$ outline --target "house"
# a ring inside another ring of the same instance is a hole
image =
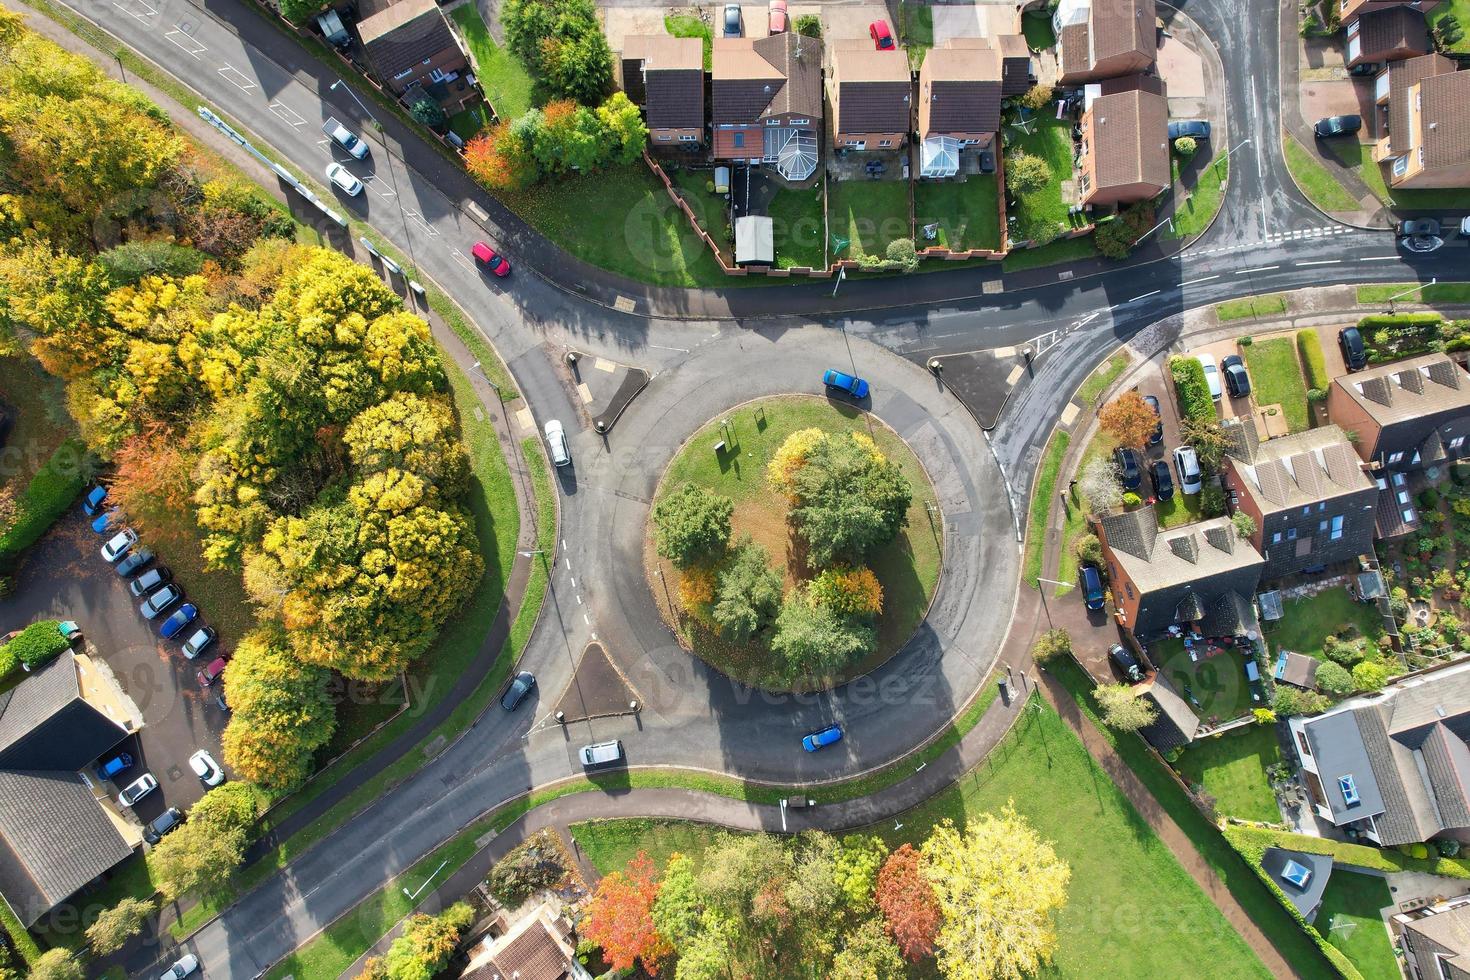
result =
[[[402,98],[415,89],[429,90],[434,86],[454,82],[470,69],[465,52],[435,0],[400,0],[358,21],[357,30],[366,56],[381,81],[394,95]]]
[[[1002,85],[1002,97],[1007,98],[1023,94],[1037,83],[1036,67],[1025,37],[1017,34],[999,34],[992,38],[1001,55]]]
[[[1328,412],[1334,424],[1354,435],[1357,455],[1375,471],[1411,472],[1470,456],[1470,376],[1444,353],[1431,353],[1335,378],[1328,391]]]
[[[650,144],[656,147],[663,144],[703,145],[705,138],[705,88],[702,41],[698,38],[678,38],[667,35],[633,35],[625,38],[620,60],[622,86],[629,99],[644,109]]]
[[[87,769],[141,726],[141,714],[105,668],[86,655],[66,651],[0,697],[0,893],[26,928],[132,854],[142,842],[140,828],[117,813],[104,788],[97,784]]]
[[[1288,721],[1303,780],[1317,815],[1340,828],[1354,830],[1383,847],[1427,841],[1445,833],[1470,829],[1470,703],[1470,663],[1461,662],[1417,675],[1374,695],[1351,698],[1317,717],[1293,717]]]
[[[934,178],[954,176],[959,170],[959,154],[967,147],[989,148],[993,146],[1000,122],[1003,75],[1001,52],[985,38],[954,38],[927,51],[919,72],[916,136],[920,141],[920,176]]]
[[[1410,980],[1461,980],[1470,975],[1470,895],[1463,895],[1410,912],[1393,915],[1392,925],[1399,933],[1405,973]]]
[[[791,31],[762,38],[717,38],[713,43],[711,81],[711,111],[713,126],[713,154],[716,159],[755,164],[773,164],[780,177],[799,183],[815,173],[819,157],[818,137],[822,124],[822,42]]]
[[[1418,8],[1400,6],[1366,13],[1346,26],[1346,63],[1349,68],[1360,64],[1397,61],[1423,54],[1431,49],[1424,15]]]
[[[513,924],[504,935],[487,939],[471,951],[467,965],[460,975],[461,980],[509,980],[514,977],[523,980],[591,980],[591,974],[578,962],[574,943],[569,940],[572,925],[548,903],[544,903]]]
[[[1379,139],[1374,150],[1374,160],[1388,166],[1387,180],[1391,186],[1406,188],[1470,188],[1470,73],[1459,72],[1455,61],[1441,54],[1428,54],[1390,63],[1375,79],[1375,98],[1379,111]]]
[[[1271,847],[1266,849],[1261,860],[1261,867],[1282,892],[1305,921],[1312,923],[1321,906],[1325,889],[1331,875],[1334,860],[1329,856]]]
[[[1084,204],[1101,207],[1127,204],[1152,199],[1169,187],[1172,180],[1168,134],[1168,104],[1161,79],[1150,76],[1134,76],[1087,86],[1081,123],[1081,150],[1078,171],[1078,189]]]
[[[1439,5],[1439,0],[1335,0],[1338,4],[1339,22],[1345,25],[1350,25],[1358,20],[1364,15],[1399,8],[1410,8],[1425,15]]]
[[[1261,442],[1252,418],[1245,416],[1225,421],[1223,427],[1229,439],[1223,474],[1225,487],[1236,496],[1236,509],[1249,515],[1257,526],[1250,543],[1266,558],[1262,579],[1270,580],[1373,553],[1378,487],[1365,471],[1347,434],[1335,424]]]
[[[877,51],[868,39],[838,41],[832,53],[832,68],[829,86],[834,146],[857,150],[875,150],[903,147],[913,124],[911,118],[913,81],[906,53],[902,49]]]
[[[1155,63],[1157,44],[1155,0],[1061,0],[1053,14],[1053,28],[1059,40],[1060,56],[1060,84],[1074,85],[1148,71]]]
[[[1147,683],[1138,691],[1138,695],[1153,704],[1156,710],[1155,720],[1139,731],[1157,751],[1165,752],[1186,746],[1193,740],[1200,726],[1199,718],[1192,708],[1173,688],[1161,673],[1156,672]]]
[[[1103,517],[1096,525],[1120,622],[1138,641],[1146,643],[1168,632],[1170,627],[1192,624],[1206,636],[1235,636],[1259,628],[1249,597],[1254,595],[1265,561],[1248,540],[1241,539],[1228,518],[1216,518],[1165,531],[1160,529],[1152,506]]]

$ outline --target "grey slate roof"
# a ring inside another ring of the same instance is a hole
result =
[[[1421,963],[1438,961],[1445,977],[1454,980],[1470,976],[1470,903],[1430,916],[1413,919],[1403,925],[1403,939]]]
[[[1330,856],[1271,847],[1264,852],[1261,863],[1262,868],[1287,897],[1302,916],[1310,922],[1320,907],[1325,888],[1330,878],[1333,862]],[[1282,876],[1289,860],[1310,869],[1311,873],[1304,890]]]
[[[77,771],[127,736],[127,731],[82,700],[74,656],[65,653],[48,663],[10,691],[0,696],[0,769]]]
[[[1372,489],[1373,481],[1362,469],[1359,458],[1343,430],[1335,425],[1328,425],[1259,443],[1242,433],[1247,429],[1254,435],[1254,425],[1248,420],[1232,420],[1225,428],[1232,438],[1230,454],[1247,490],[1256,501],[1265,515]]]
[[[1156,675],[1152,683],[1140,695],[1153,703],[1159,711],[1155,722],[1141,730],[1141,734],[1160,752],[1187,745],[1192,741],[1199,727],[1199,718],[1186,701],[1175,692],[1161,673]]]
[[[1259,623],[1251,602],[1235,590],[1228,590],[1217,596],[1208,606],[1200,624],[1200,629],[1204,636],[1241,636],[1253,631],[1259,632]]]

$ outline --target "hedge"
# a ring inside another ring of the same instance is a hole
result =
[[[1313,329],[1302,329],[1297,332],[1296,339],[1308,388],[1326,392],[1330,385],[1331,379],[1326,366],[1325,357],[1317,331]]]
[[[1428,312],[1409,312],[1396,314],[1374,314],[1363,317],[1359,322],[1359,330],[1369,330],[1383,328],[1392,328],[1397,329],[1410,328],[1437,327],[1442,318],[1439,314]]]
[[[63,514],[81,492],[84,486],[83,469],[85,450],[80,440],[72,439],[61,444],[36,473],[16,504],[15,517],[9,526],[0,531],[0,573],[13,570],[21,553],[37,541]]]
[[[61,635],[59,620],[41,620],[30,624],[23,628],[16,637],[0,649],[0,659],[8,655],[12,665],[17,661],[32,669],[50,660],[68,647],[70,643]],[[0,670],[0,677],[8,672]]]
[[[1330,856],[1339,864],[1388,873],[1404,871],[1418,871],[1452,878],[1470,880],[1470,860],[1463,858],[1448,858],[1436,856],[1418,860],[1391,849],[1385,849],[1265,828],[1240,825],[1228,825],[1223,830],[1224,836],[1248,861],[1257,865],[1267,848],[1274,847]]]
[[[1446,322],[1437,314],[1428,312],[1396,314],[1375,314],[1362,318],[1359,322],[1369,362],[1378,363],[1443,349],[1445,339],[1455,339],[1442,337]]]
[[[1195,357],[1174,356],[1169,363],[1182,415],[1200,420],[1212,420],[1217,417],[1214,401],[1210,394],[1203,367]]]

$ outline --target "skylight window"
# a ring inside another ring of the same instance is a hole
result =
[[[1339,777],[1338,783],[1343,795],[1346,805],[1350,807],[1360,803],[1360,797],[1356,787],[1353,775],[1350,774]]]
[[[1312,877],[1311,869],[1292,860],[1288,860],[1282,874],[1282,878],[1300,889],[1305,890]]]

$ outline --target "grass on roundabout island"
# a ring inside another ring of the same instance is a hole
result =
[[[883,611],[877,619],[877,649],[840,676],[791,685],[774,672],[775,657],[760,639],[744,644],[730,643],[679,610],[679,569],[656,555],[650,519],[645,547],[647,569],[656,604],[687,646],[713,667],[734,678],[768,690],[806,690],[831,686],[874,669],[892,656],[913,634],[925,615],[939,579],[943,536],[934,489],[917,456],[892,429],[871,415],[846,402],[816,396],[792,395],[767,398],[743,405],[705,424],[683,445],[667,469],[659,489],[658,500],[688,480],[733,500],[732,543],[748,533],[784,569],[788,589],[797,581],[794,553],[801,543],[787,525],[788,502],[768,487],[765,476],[768,462],[790,433],[813,426],[831,434],[854,432],[870,433],[881,451],[901,468],[913,491],[907,527],[868,561],[883,588]],[[724,440],[729,449],[717,457],[713,445]]]

